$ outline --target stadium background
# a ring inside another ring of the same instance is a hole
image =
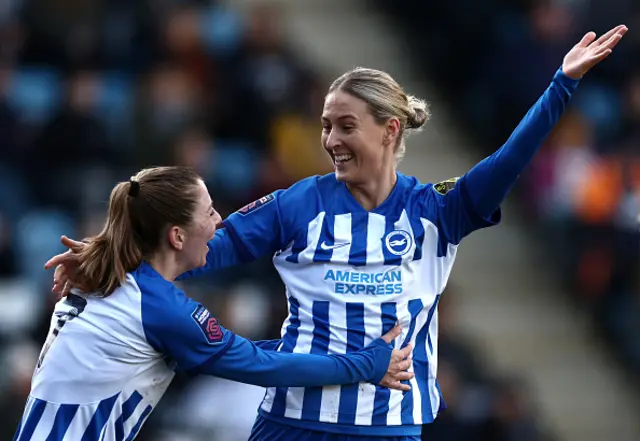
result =
[[[59,235],[83,237],[99,230],[111,185],[143,166],[166,164],[193,165],[206,179],[216,206],[223,215],[268,192],[309,175],[331,171],[319,147],[319,116],[324,92],[333,76],[357,64],[387,69],[413,92],[431,101],[435,117],[423,134],[411,140],[402,169],[430,182],[463,173],[467,167],[498,147],[550,80],[570,45],[587,29],[603,31],[623,20],[632,30],[612,58],[587,76],[567,114],[517,186],[508,206],[505,226],[481,233],[464,244],[441,308],[440,383],[451,410],[425,432],[425,440],[505,441],[639,439],[637,374],[640,370],[640,37],[640,3],[629,0],[504,1],[498,0],[402,1],[293,0],[280,2],[187,0],[5,0],[0,3],[0,320],[0,440],[11,440],[22,411],[37,353],[46,334],[53,297],[49,292],[52,275],[41,269],[47,258],[59,251]],[[232,441],[245,439],[263,390],[209,378],[177,379],[141,434],[143,441]],[[247,267],[221,272],[184,287],[218,315],[226,326],[250,338],[276,338],[286,310],[282,285],[268,258]]]

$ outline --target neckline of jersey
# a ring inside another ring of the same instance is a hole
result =
[[[367,210],[360,204],[349,190],[345,182],[339,182],[342,190],[345,194],[350,206],[350,211],[357,212],[361,212],[383,214],[391,203],[404,189],[408,187],[408,180],[405,175],[396,171],[396,182],[392,190],[385,200],[382,203],[372,210]]]

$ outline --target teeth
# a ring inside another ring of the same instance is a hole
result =
[[[335,161],[338,162],[344,162],[349,160],[353,158],[353,155],[349,154],[344,154],[340,155],[336,155],[335,157]]]

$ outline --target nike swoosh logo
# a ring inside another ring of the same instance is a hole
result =
[[[345,242],[332,245],[328,245],[326,242],[322,242],[320,246],[322,250],[331,250],[339,248],[346,246],[350,244],[350,242]]]

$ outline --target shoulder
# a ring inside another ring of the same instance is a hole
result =
[[[319,195],[321,193],[334,190],[342,185],[336,178],[335,173],[330,173],[323,175],[314,175],[301,180],[297,182],[283,192],[294,197],[307,197],[313,194]]]
[[[286,189],[278,190],[250,204],[249,211],[256,211],[262,206],[273,203],[277,208],[278,213],[282,215],[283,220],[305,219],[317,213],[322,203],[328,196],[335,195],[335,190],[340,184],[336,179],[334,174],[322,175],[324,176],[317,175],[311,176],[295,183]],[[242,209],[238,211],[242,214],[246,209]]]
[[[283,207],[284,206],[295,205],[304,200],[308,200],[309,197],[317,194],[323,177],[319,176],[312,176],[297,182],[285,189],[279,189],[257,199],[237,210],[237,214],[246,216],[260,210],[264,207],[273,204]]]
[[[223,332],[216,318],[212,316],[204,306],[189,297],[175,285],[159,276],[148,265],[144,264],[133,273],[141,293],[142,320],[145,333],[149,342],[162,351],[163,347],[162,341],[166,342],[186,336],[197,338],[203,338],[210,344],[216,344],[223,340]]]
[[[319,197],[320,193],[328,189],[335,188],[338,184],[334,174],[332,173],[325,175],[316,175],[308,177],[297,182],[287,189],[282,192],[283,199],[290,201],[308,200],[309,197],[314,198]]]
[[[406,199],[409,205],[417,203],[423,203],[426,197],[428,197],[433,188],[433,183],[422,183],[414,176],[408,176],[398,172],[397,174],[398,180],[396,185],[400,187],[401,191],[397,193],[399,198]]]
[[[432,220],[437,219],[439,213],[444,206],[448,204],[450,199],[460,193],[460,177],[452,177],[440,181],[423,183],[419,182],[416,178],[404,176],[406,186],[410,194],[409,199],[409,205],[414,206],[414,212],[420,213],[420,216]]]
[[[131,274],[140,292],[140,297],[142,312],[143,323],[147,326],[164,322],[169,326],[173,325],[177,321],[171,320],[184,315],[185,311],[191,309],[192,300],[187,297],[178,287],[163,278],[158,274],[147,264],[143,263],[140,267],[133,272]]]

